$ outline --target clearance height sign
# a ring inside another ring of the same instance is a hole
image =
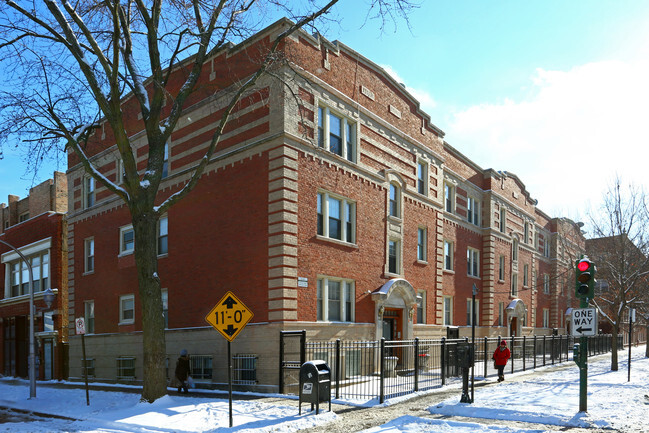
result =
[[[224,296],[213,308],[204,319],[218,331],[231,343],[248,323],[252,319],[253,314],[244,303],[240,301],[232,292],[228,291]]]

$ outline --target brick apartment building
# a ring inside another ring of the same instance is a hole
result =
[[[37,380],[63,379],[67,377],[67,345],[68,319],[67,278],[68,274],[66,214],[68,204],[66,175],[55,171],[53,178],[31,188],[28,196],[22,199],[14,195],[8,196],[8,204],[0,203],[0,242],[0,288],[0,353],[0,370],[4,376],[28,377],[29,335],[29,274],[28,267],[16,251],[4,244],[3,241],[17,249],[31,262],[34,291],[35,320],[34,324],[35,352],[37,359]],[[55,296],[53,304],[48,308],[44,299],[46,289],[51,289]]]
[[[226,382],[225,340],[203,318],[228,289],[233,292],[254,312],[254,318],[232,344],[233,354],[256,354],[255,374],[260,388],[272,390],[277,384],[279,331],[305,329],[312,339],[396,339],[427,338],[470,334],[471,287],[477,286],[477,333],[481,336],[565,333],[568,308],[575,306],[568,252],[583,249],[584,239],[575,223],[543,214],[517,175],[480,167],[447,142],[413,96],[376,64],[344,45],[300,32],[286,42],[285,51],[292,64],[276,72],[285,82],[267,78],[239,104],[208,170],[192,193],[168,212],[159,225],[159,266],[167,330],[166,337],[170,372],[180,349],[186,348],[193,356],[195,379],[209,384]],[[74,335],[74,318],[85,317],[88,330],[86,339],[89,373],[98,380],[142,380],[140,304],[133,253],[134,241],[127,208],[116,198],[86,175],[75,156],[69,153],[69,304],[71,377],[82,376],[80,339]],[[287,27],[283,19],[243,43],[218,54],[204,69],[201,88],[169,142],[163,194],[171,194],[188,179],[188,172],[200,158],[224,107],[217,90],[254,71],[249,53]],[[108,128],[95,132],[93,161],[109,179],[119,182],[121,173],[119,156]],[[126,100],[123,110],[134,113],[127,128],[139,158],[139,167],[144,169],[147,144],[133,101]]]

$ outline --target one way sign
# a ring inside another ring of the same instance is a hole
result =
[[[598,323],[597,316],[597,310],[593,308],[584,308],[582,309],[573,309],[572,315],[571,332],[571,336],[585,336],[596,335]]]
[[[229,342],[233,341],[236,337],[252,318],[253,314],[232,292],[228,291],[225,295],[206,316],[205,320],[224,336]]]

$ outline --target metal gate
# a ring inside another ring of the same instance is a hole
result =
[[[279,390],[280,394],[293,394],[297,395],[299,392],[299,373],[301,365],[305,363],[306,330],[300,331],[280,331],[279,354],[280,363],[279,364]]]

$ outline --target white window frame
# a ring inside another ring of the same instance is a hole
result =
[[[467,221],[470,223],[479,227],[480,225],[480,201],[472,197],[467,197]]]
[[[403,266],[402,265],[402,251],[401,253],[402,244],[401,240],[394,238],[389,238],[387,245],[387,258],[386,269],[388,274],[393,275],[401,275]],[[394,257],[395,269],[391,269],[390,264],[392,256],[391,253],[391,249],[392,243],[394,246]]]
[[[417,236],[417,260],[421,262],[427,262],[427,245],[428,235],[426,227],[418,227]]]
[[[514,262],[518,261],[519,245],[519,243],[517,239],[513,239],[512,244],[512,261],[514,261]]]
[[[162,306],[164,319],[165,329],[168,329],[168,317],[169,319],[168,310],[169,306],[168,297],[168,289],[164,288],[161,291]]]
[[[443,296],[442,301],[442,314],[443,326],[452,326],[453,322],[453,296]]]
[[[161,179],[164,179],[168,177],[170,173],[170,165],[169,161],[170,149],[170,140],[169,140],[165,143],[164,148],[163,159],[162,172]]]
[[[505,208],[501,208],[500,210],[500,214],[499,229],[501,233],[505,233],[506,231],[506,214],[507,212]]]
[[[96,182],[94,178],[88,174],[83,177],[82,190],[83,188],[83,205],[84,209],[92,207],[96,202]]]
[[[166,214],[159,218],[157,226],[157,256],[163,256],[168,255],[169,249],[168,243],[169,233],[168,218],[167,214]],[[162,252],[162,246],[163,242],[165,248]]]
[[[119,254],[120,256],[134,253],[135,245],[135,237],[133,225],[131,224],[124,226],[120,227],[120,247]],[[132,247],[128,248],[124,238],[126,233],[133,232],[133,238],[132,242]]]
[[[356,202],[342,196],[324,191],[319,191],[317,195],[317,235],[325,238],[350,244],[355,244],[356,240]],[[330,214],[330,200],[339,202],[340,218],[340,238],[331,236],[330,231],[330,219],[333,218]]]
[[[84,302],[84,312],[85,330],[86,334],[95,334],[95,314],[94,312],[95,308],[95,304],[94,300],[88,300]]]
[[[524,236],[523,240],[524,244],[529,244],[529,223],[526,221],[524,224]]]
[[[504,306],[504,302],[499,302],[498,307],[498,314],[499,312],[498,321],[498,326],[501,327],[503,326],[504,322],[504,314],[505,310]]]
[[[454,244],[452,241],[444,240],[444,262],[443,267],[444,265],[444,270],[450,271],[454,271]]]
[[[416,182],[417,192],[422,195],[428,196],[428,163],[422,159],[417,161],[416,175],[417,179]]]
[[[543,319],[542,327],[545,328],[549,328],[550,326],[550,313],[549,309],[545,308],[544,307],[542,314]]]
[[[517,273],[513,273],[511,277],[511,286],[510,290],[511,296],[518,296],[518,275]]]
[[[347,279],[325,276],[319,276],[317,280],[316,307],[316,320],[322,322],[338,322],[353,323],[355,320],[355,281]],[[331,283],[338,283],[340,299],[330,299],[330,289]],[[339,308],[338,315],[333,316],[334,312],[330,311],[331,304],[335,301],[339,301]],[[335,320],[336,316],[341,320]]]
[[[455,188],[452,184],[448,183],[444,183],[444,208],[446,212],[453,213],[455,212]]]
[[[504,255],[500,255],[499,258],[499,281],[504,281],[505,277],[505,257]]]
[[[119,297],[119,325],[133,324],[135,321],[135,298],[133,294],[125,295]],[[127,311],[132,311],[132,317],[125,317]],[[129,303],[132,305],[132,309],[127,309],[125,304]]]
[[[472,303],[473,299],[471,298],[467,298],[467,326],[472,326],[473,324],[471,318],[472,320]],[[479,320],[479,301],[477,298],[475,301],[475,313],[476,323],[475,321],[476,326],[479,326],[480,321]]]
[[[426,324],[426,291],[418,291],[417,294],[417,324]]]
[[[480,251],[476,249],[471,247],[467,247],[467,275],[473,277],[480,278]]]
[[[548,236],[544,236],[544,257],[549,258],[551,255],[551,251],[549,238]]]
[[[550,279],[548,274],[543,274],[543,290],[544,294],[550,294]]]
[[[95,244],[94,237],[84,239],[84,274],[94,273],[95,269]]]
[[[350,120],[339,112],[331,110],[328,106],[318,106],[318,134],[317,141],[319,146],[353,163],[357,161],[357,147],[358,130],[357,123]],[[330,125],[332,116],[340,120],[341,129],[340,133],[341,149],[340,153],[335,152],[330,149],[331,134]]]
[[[390,182],[388,190],[388,215],[391,217],[400,219],[402,216],[402,193],[401,186],[394,182]]]
[[[529,271],[529,264],[524,264],[523,269],[523,287],[528,287],[529,285],[529,276],[528,278]]]

